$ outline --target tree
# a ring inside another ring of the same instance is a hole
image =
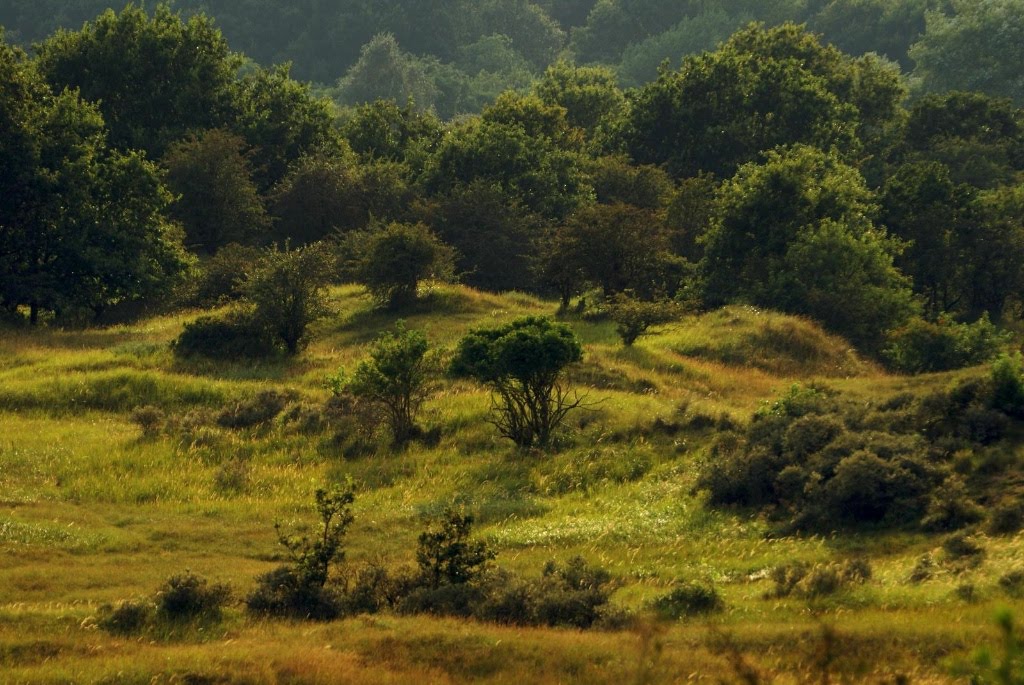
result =
[[[165,212],[170,199],[155,166],[136,153],[120,153],[107,148],[104,123],[97,109],[69,90],[54,96],[23,53],[0,40],[0,153],[5,161],[0,167],[0,303],[10,311],[26,305],[33,324],[41,312],[88,308],[97,312],[109,305],[165,292],[188,264],[179,233],[166,221]]]
[[[445,280],[451,279],[454,260],[453,250],[443,243],[423,224],[390,223],[367,231],[350,234],[343,245],[348,255],[347,269],[380,302],[391,308],[399,308],[416,300],[418,283],[430,278]]]
[[[510,198],[497,186],[480,181],[475,181],[467,186],[458,186],[426,207],[429,222],[441,239],[457,251],[456,267],[462,282],[475,288],[495,292],[514,290],[531,290],[534,284],[530,268],[531,261],[535,256],[535,240],[542,232],[543,220],[525,208],[514,198]]]
[[[451,365],[452,373],[474,379],[488,386],[492,392],[492,422],[501,434],[523,448],[548,446],[554,433],[569,412],[581,406],[584,400],[568,389],[565,379],[565,367],[582,360],[582,346],[572,330],[563,324],[557,324],[546,318],[526,317],[497,328],[473,330],[461,340]]]
[[[546,104],[565,107],[568,123],[592,133],[603,120],[618,113],[625,104],[625,99],[616,82],[615,72],[607,68],[578,66],[565,61],[559,61],[549,67],[534,87],[534,91]]]
[[[443,132],[440,121],[430,113],[422,112],[413,105],[408,103],[401,105],[393,101],[379,99],[359,106],[349,112],[341,127],[341,133],[355,152],[363,157],[387,159],[393,161],[407,161],[410,157],[417,156],[418,148],[422,149],[424,153],[435,146],[441,138]]]
[[[379,407],[385,412],[395,445],[402,445],[416,434],[416,416],[427,395],[427,384],[430,367],[427,356],[428,344],[425,335],[419,331],[405,329],[404,322],[399,321],[394,332],[385,333],[376,340],[368,358],[360,362],[345,387],[356,397]]]
[[[417,57],[402,51],[393,34],[379,34],[362,47],[359,59],[338,83],[339,100],[347,104],[355,105],[379,100],[388,100],[402,104],[411,102],[421,109],[428,110],[433,106],[438,94],[437,86],[431,81],[423,64]]]
[[[679,71],[661,71],[657,80],[635,91],[619,130],[619,138],[636,163],[664,164],[675,177],[687,177],[705,170],[728,178],[740,164],[756,159],[759,153],[777,146],[804,143],[826,149],[834,147],[849,157],[859,150],[858,126],[877,128],[896,113],[902,91],[896,71],[879,69],[874,60],[854,61],[832,47],[823,47],[816,37],[791,23],[769,29],[755,24],[736,33],[716,51],[685,59]]]
[[[170,143],[183,137],[188,131],[217,128],[230,121],[232,105],[231,88],[242,60],[230,52],[224,37],[204,15],[196,15],[185,21],[165,4],[158,5],[150,17],[143,8],[129,4],[119,13],[109,10],[77,31],[61,31],[38,45],[38,61],[41,72],[57,92],[65,88],[78,89],[83,99],[97,103],[109,128],[111,145],[118,148],[145,150],[151,159],[160,158]]]
[[[649,333],[651,328],[677,320],[682,316],[683,308],[677,303],[670,300],[642,300],[634,297],[627,293],[618,293],[607,303],[605,308],[611,320],[616,323],[616,330],[625,347],[630,347],[640,337]]]
[[[251,168],[246,154],[245,142],[239,137],[220,128],[191,135],[186,139],[172,144],[164,158],[169,188],[178,196],[171,208],[172,215],[184,225],[187,242],[191,248],[211,254],[229,243],[250,244],[264,242],[270,225],[261,197],[253,181]]]
[[[255,323],[269,332],[284,345],[289,354],[296,354],[304,343],[309,325],[326,314],[324,291],[329,275],[329,261],[323,245],[317,244],[292,250],[286,245],[283,250],[276,246],[265,251],[264,256],[249,275],[243,288],[246,299],[253,306],[252,315]]]
[[[995,96],[1011,98],[1019,105],[1024,105],[1024,84],[1018,66],[1024,59],[1024,1],[1020,0],[952,0],[949,4],[953,13],[934,11],[926,13],[926,28],[919,41],[910,48],[909,55],[916,65],[914,73],[925,90],[939,92],[952,90],[979,91]]]
[[[885,331],[905,321],[913,309],[908,284],[892,265],[900,247],[871,221],[876,212],[872,194],[857,171],[827,153],[802,145],[770,152],[764,164],[746,164],[718,191],[716,215],[705,240],[705,255],[700,266],[704,283],[704,298],[709,305],[740,301],[813,317],[834,331],[848,336],[855,344],[874,350]]]

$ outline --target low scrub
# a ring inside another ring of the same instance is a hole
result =
[[[172,350],[177,357],[188,359],[196,357],[227,361],[241,359],[255,359],[275,356],[280,353],[279,346],[267,330],[245,313],[236,312],[225,316],[203,316],[185,325],[184,330],[172,344]]]
[[[990,453],[1024,412],[1024,385],[1019,358],[1003,358],[994,364],[988,376],[964,379],[949,389],[921,397],[903,395],[872,405],[845,399],[827,388],[795,386],[777,400],[757,412],[744,432],[723,433],[702,464],[697,487],[708,491],[711,504],[753,507],[766,512],[792,530],[825,530],[862,525],[887,526],[917,526],[932,530],[953,530],[978,522],[984,514],[975,499],[984,494],[984,481],[958,455]],[[1002,468],[995,460],[980,459],[988,470]],[[966,468],[964,476],[954,472]]]

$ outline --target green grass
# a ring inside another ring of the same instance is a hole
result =
[[[443,431],[439,445],[345,456],[329,432],[305,432],[278,419],[263,427],[228,431],[208,421],[227,405],[266,389],[288,390],[303,404],[317,408],[329,397],[324,378],[362,358],[373,339],[399,317],[375,310],[360,288],[345,286],[330,293],[335,315],[316,324],[310,347],[296,360],[222,364],[176,361],[167,346],[194,311],[107,329],[73,331],[20,329],[0,331],[0,668],[5,682],[220,682],[275,683],[528,682],[675,682],[689,678],[735,681],[738,655],[778,683],[819,679],[812,666],[824,626],[835,626],[848,650],[832,667],[847,679],[880,681],[902,672],[916,682],[947,682],[948,661],[995,637],[991,619],[996,607],[1013,601],[997,584],[1001,573],[1024,564],[1024,536],[988,538],[982,565],[959,573],[944,569],[920,585],[907,580],[918,558],[941,547],[941,537],[901,532],[771,538],[768,523],[748,513],[710,509],[694,489],[696,461],[705,456],[715,428],[688,428],[693,417],[744,422],[759,405],[795,382],[822,382],[864,399],[884,393],[945,388],[958,373],[908,378],[890,376],[805,320],[738,307],[686,319],[624,350],[609,322],[568,321],[585,343],[585,363],[571,372],[589,406],[571,417],[553,454],[519,453],[487,423],[488,393],[466,382],[446,382],[425,407],[423,422]],[[644,619],[627,632],[590,632],[512,628],[426,617],[365,616],[324,625],[250,620],[234,606],[221,626],[154,640],[114,637],[94,627],[100,604],[150,595],[171,575],[186,569],[233,585],[240,597],[280,558],[273,523],[300,529],[312,521],[312,493],[319,485],[348,478],[356,484],[355,520],[347,540],[349,564],[379,561],[395,566],[414,563],[415,540],[429,518],[453,503],[477,514],[477,533],[498,551],[497,563],[525,575],[537,575],[547,560],[583,555],[616,575],[616,602],[637,611],[682,580],[714,581],[727,605],[711,627],[701,620],[659,625]],[[524,295],[487,295],[460,287],[438,286],[402,317],[439,348],[451,350],[466,331],[528,314],[554,314],[555,304]],[[872,581],[823,600],[767,599],[767,569],[797,560],[812,563],[855,557],[871,559]],[[157,406],[180,427],[146,438],[130,418],[134,407]],[[973,583],[977,601],[966,603],[955,589]]]

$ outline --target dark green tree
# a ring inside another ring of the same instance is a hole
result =
[[[378,301],[391,308],[400,308],[416,300],[418,284],[425,279],[451,280],[454,257],[452,249],[443,243],[423,224],[390,223],[367,231],[350,234],[345,241],[344,250],[347,254],[346,270],[359,282],[363,284]]]
[[[461,513],[448,507],[441,515],[435,525],[419,536],[416,556],[422,580],[427,586],[435,588],[448,584],[467,584],[479,577],[495,554],[483,541],[470,540],[473,519],[471,515]]]
[[[880,344],[885,331],[905,321],[913,309],[909,285],[892,264],[900,247],[874,225],[875,201],[858,172],[829,154],[804,145],[769,153],[764,164],[746,164],[718,193],[716,214],[706,238],[704,259],[701,263],[706,303],[715,305],[736,300],[814,317],[832,330],[849,337],[856,345],[872,350]]]
[[[56,91],[66,88],[78,89],[83,99],[98,103],[110,132],[110,143],[117,148],[145,150],[151,158],[159,158],[173,141],[181,139],[188,131],[221,127],[231,119],[232,87],[241,59],[230,51],[224,38],[207,17],[198,15],[186,20],[166,5],[160,3],[151,14],[132,3],[117,13],[110,9],[77,31],[61,31],[37,46],[39,69]]]
[[[548,446],[556,430],[569,412],[581,406],[584,400],[569,389],[565,379],[565,371],[568,366],[582,359],[582,346],[570,328],[546,318],[526,317],[497,328],[473,330],[461,340],[451,365],[452,374],[475,379],[492,389],[492,422],[501,434],[523,448]]]
[[[565,108],[567,121],[574,126],[592,133],[604,119],[618,114],[625,104],[624,95],[618,87],[614,71],[601,67],[578,66],[565,61],[559,61],[549,67],[534,87],[534,91],[545,103]]]
[[[270,224],[260,195],[254,183],[244,141],[240,137],[219,128],[191,136],[170,146],[163,160],[167,173],[168,187],[178,196],[171,208],[172,214],[184,227],[189,248],[210,254],[230,243],[253,244],[267,241]]]

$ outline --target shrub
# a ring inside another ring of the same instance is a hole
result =
[[[982,363],[996,356],[1007,341],[1007,335],[1000,333],[985,315],[973,324],[958,323],[944,316],[934,323],[921,319],[913,319],[905,326],[889,334],[889,341],[882,354],[892,369],[907,373],[920,373],[950,370]]]
[[[166,421],[166,415],[160,408],[148,405],[146,406],[138,407],[132,411],[131,418],[132,422],[140,427],[145,438],[153,438],[159,435]]]
[[[235,494],[244,492],[248,485],[251,470],[248,462],[234,457],[220,465],[214,475],[214,486],[218,492],[225,494]]]
[[[131,635],[139,633],[146,627],[153,617],[154,609],[153,605],[146,601],[135,600],[131,601],[123,601],[114,606],[106,605],[101,607],[98,625],[103,629],[111,633],[119,635]]]
[[[223,606],[230,600],[231,588],[225,584],[209,584],[206,579],[187,571],[183,574],[174,576],[169,579],[157,594],[157,618],[173,621],[188,621],[200,619],[215,620],[220,618]]]
[[[988,526],[988,533],[995,535],[1006,535],[1015,533],[1024,528],[1024,503],[1012,500],[1005,500],[996,505],[992,511]]]
[[[1016,598],[1021,597],[1024,592],[1024,568],[1015,568],[1000,576],[998,583],[1001,589],[1009,595]]]
[[[223,247],[212,257],[203,264],[196,285],[194,299],[200,306],[213,306],[228,301],[236,301],[242,298],[245,278],[262,256],[261,249],[233,243]]]
[[[470,541],[473,516],[450,509],[446,509],[434,526],[419,536],[416,556],[422,582],[426,587],[436,588],[442,585],[470,583],[477,579],[495,555],[483,541]]]
[[[346,489],[317,490],[315,496],[319,525],[315,536],[288,536],[283,533],[279,524],[275,524],[279,542],[287,551],[292,565],[280,567],[258,578],[256,589],[247,597],[246,604],[250,612],[257,614],[326,620],[336,617],[340,610],[340,601],[337,593],[326,586],[332,565],[344,560],[343,539],[353,519],[350,507],[355,498],[350,486]]]
[[[325,288],[329,278],[330,262],[326,249],[319,243],[297,249],[272,249],[265,251],[263,257],[249,275],[243,287],[245,298],[253,307],[252,317],[256,325],[281,344],[289,354],[295,355],[306,342],[308,325],[326,315]]]
[[[343,385],[354,397],[378,407],[387,420],[395,443],[401,446],[416,433],[416,416],[420,407],[427,396],[427,383],[430,365],[426,356],[428,347],[426,337],[419,331],[405,329],[403,322],[398,322],[395,333],[386,333],[375,341],[369,358],[359,363],[350,380]]]
[[[392,223],[369,231],[350,233],[342,246],[345,256],[345,270],[358,282],[364,285],[379,302],[391,308],[398,308],[415,301],[419,282],[426,279],[451,280],[454,267],[454,251],[442,242],[423,224]]]
[[[473,378],[489,386],[492,391],[492,422],[503,436],[507,437],[520,447],[547,446],[556,430],[570,411],[581,406],[584,401],[577,395],[571,394],[563,378],[566,366],[582,360],[582,346],[572,330],[563,324],[556,324],[547,318],[527,317],[498,328],[473,330],[461,340],[451,367],[453,374]]]
[[[682,317],[683,309],[678,303],[668,300],[644,301],[623,293],[618,293],[608,303],[605,308],[612,321],[616,323],[616,330],[624,345],[629,347],[641,336],[647,334],[652,327],[669,323]]]
[[[568,626],[584,629],[592,627],[602,619],[611,594],[611,576],[603,569],[588,565],[582,557],[575,557],[561,567],[552,561],[548,563],[536,588],[536,615],[539,623],[549,626]]]
[[[724,608],[724,602],[714,585],[695,582],[688,582],[677,587],[665,595],[658,598],[651,603],[651,608],[660,616],[665,619],[676,620],[687,617],[718,612]]]
[[[1024,359],[1018,354],[1013,356],[1003,355],[993,363],[989,378],[992,385],[992,394],[990,406],[1010,416],[1024,419]]]
[[[770,576],[776,586],[768,596],[778,598],[792,596],[808,599],[814,599],[834,594],[850,585],[866,582],[872,575],[870,565],[863,559],[854,559],[842,563],[802,564],[783,565],[773,569]]]
[[[976,559],[984,555],[984,549],[975,539],[964,533],[957,533],[947,537],[942,544],[942,548],[945,555],[948,560],[954,561],[966,559]]]
[[[278,353],[278,348],[272,336],[251,317],[240,311],[223,317],[204,316],[186,324],[182,332],[172,344],[172,348],[176,356],[184,358],[201,357],[220,360],[255,359],[273,356]]]
[[[272,390],[259,392],[255,397],[237,402],[231,407],[221,412],[216,421],[218,425],[225,428],[236,429],[248,428],[262,424],[275,418],[283,410],[289,399],[287,394]]]

